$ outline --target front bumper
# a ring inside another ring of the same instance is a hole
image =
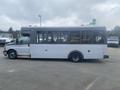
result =
[[[108,55],[104,55],[104,59],[108,59],[110,57]]]
[[[7,56],[7,51],[3,51],[4,56]]]

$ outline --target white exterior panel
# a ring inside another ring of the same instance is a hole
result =
[[[11,49],[15,50],[16,51],[18,56],[30,55],[30,46],[29,48],[27,44],[25,45],[7,45],[6,47],[6,51],[10,50]]]
[[[103,56],[106,55],[107,45],[102,45],[98,44],[100,45],[90,44],[86,45],[86,44],[81,45],[79,44],[30,44],[30,50],[31,58],[68,58],[68,56],[70,53],[71,52],[76,50],[81,52],[83,55],[85,60],[86,59],[103,59]]]

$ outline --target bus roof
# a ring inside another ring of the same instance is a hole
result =
[[[39,31],[73,31],[86,30],[96,30],[97,31],[102,30],[106,30],[106,27],[22,27],[21,30],[24,31],[34,30]]]

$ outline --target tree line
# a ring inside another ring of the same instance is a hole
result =
[[[120,26],[116,26],[111,30],[107,31],[108,36],[118,36],[120,39]]]

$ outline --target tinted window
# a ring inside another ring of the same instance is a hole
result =
[[[92,44],[93,42],[93,32],[87,31],[82,31],[81,34],[81,39],[80,43],[83,44]]]
[[[40,43],[51,43],[52,41],[52,33],[50,32],[39,32],[38,34],[38,38],[37,42]]]
[[[102,32],[94,32],[94,43],[97,44],[105,44],[106,42],[106,38],[104,33]]]
[[[73,44],[79,44],[80,42],[80,32],[70,32],[70,43]]]
[[[30,38],[28,37],[20,37],[18,40],[18,44],[29,44],[30,42]]]
[[[42,31],[38,33],[37,34],[37,43],[46,44],[104,44],[105,42],[105,37],[106,39],[105,34],[106,33],[99,31],[101,32],[97,31],[94,31],[90,30],[92,31],[88,31],[84,30],[86,31]]]
[[[56,32],[46,32],[42,31],[44,32],[39,32],[38,34],[38,38],[37,42],[39,43],[43,43],[43,44],[47,43],[51,43],[55,44],[59,43],[57,44],[63,43],[67,43],[68,41],[68,33],[66,32],[58,32],[60,31]]]
[[[68,43],[69,35],[69,33],[67,32],[53,32],[53,43]]]

